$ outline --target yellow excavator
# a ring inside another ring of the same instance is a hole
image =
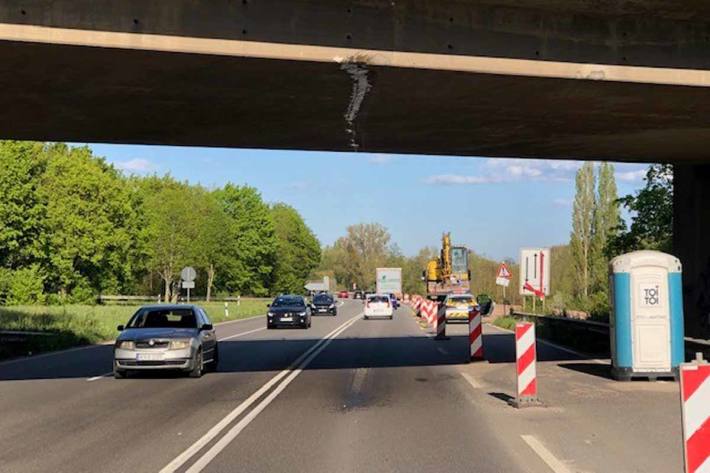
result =
[[[470,284],[471,274],[468,268],[468,249],[463,246],[452,246],[450,233],[444,233],[442,237],[442,246],[439,258],[432,259],[428,262],[423,275],[426,283],[427,295],[430,299],[440,299],[449,294],[465,294],[470,292]]]

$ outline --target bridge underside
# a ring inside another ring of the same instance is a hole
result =
[[[710,88],[488,74],[318,62],[267,59],[0,41],[0,91],[0,137],[8,138],[73,141],[320,150],[354,150],[381,152],[487,156],[608,159],[636,161],[704,161],[707,157],[707,144],[710,140]]]
[[[684,298],[687,335],[710,338],[710,245],[706,245],[710,219],[710,59],[710,6],[701,0],[349,0],[120,0],[6,0],[0,6],[0,138],[67,141],[428,154],[672,162],[676,164],[675,252],[684,264]]]

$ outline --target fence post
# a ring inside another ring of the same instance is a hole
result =
[[[228,302],[226,300],[224,303],[224,308],[225,318],[229,318]]]

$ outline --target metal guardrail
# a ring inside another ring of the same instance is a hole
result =
[[[541,337],[583,352],[597,355],[610,356],[609,324],[602,322],[543,315],[514,311],[511,315],[517,318],[523,318],[535,321],[538,333]]]
[[[579,327],[579,330],[605,335],[608,339],[610,327],[609,323],[597,321],[570,318],[544,315],[521,312],[514,311],[511,315],[514,317],[533,318],[548,321],[553,324],[557,323],[568,324],[569,327]],[[710,340],[706,340],[689,337],[685,337],[685,348],[686,352],[689,356],[693,357],[696,352],[703,352],[707,357],[710,352]]]
[[[533,317],[548,320],[567,322],[591,328],[593,327],[602,330],[606,330],[607,334],[610,327],[609,323],[602,322],[598,321],[555,316],[545,315],[514,311],[511,316],[528,317]]]

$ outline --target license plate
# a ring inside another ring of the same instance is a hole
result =
[[[318,309],[318,312],[326,312],[329,310],[327,309]]]
[[[279,320],[284,321],[292,321],[293,319],[293,318],[289,316],[290,317],[283,317]]]
[[[137,353],[137,360],[140,361],[162,361],[164,358],[164,354],[160,353]]]

